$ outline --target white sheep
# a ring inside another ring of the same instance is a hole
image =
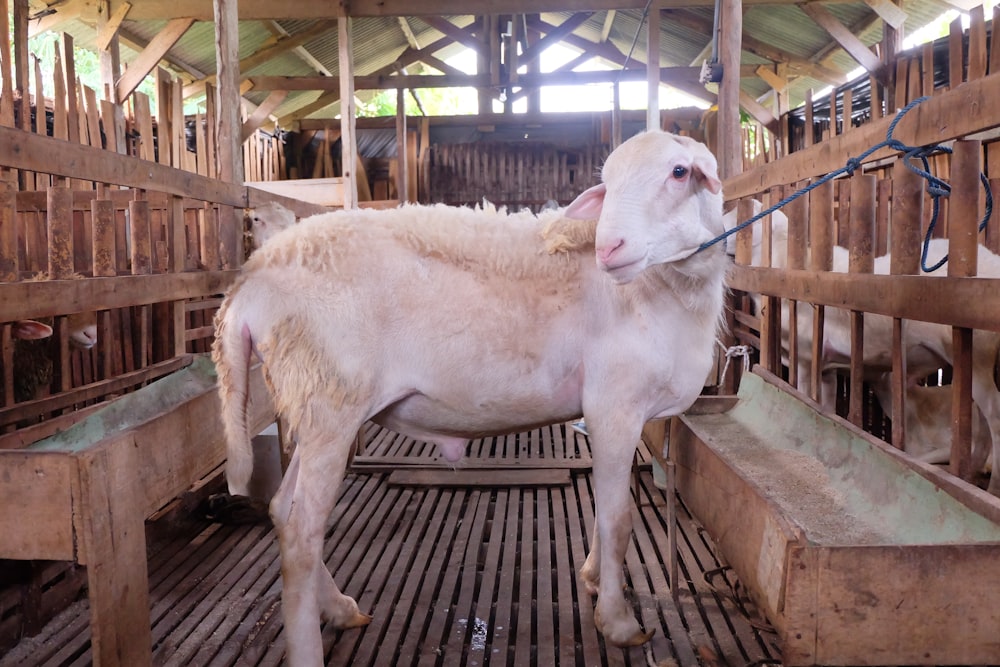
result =
[[[987,422],[993,454],[993,470],[1000,462],[1000,419],[1000,394],[993,378],[1000,351],[1000,333],[976,330],[973,339],[972,397]],[[910,387],[953,361],[952,327],[935,323],[910,320],[905,323],[903,336],[908,375],[907,383]],[[827,307],[825,311],[824,336],[820,366],[822,370],[820,402],[830,410],[833,406],[836,369],[849,368],[851,355],[850,316],[847,310]],[[876,380],[882,373],[891,370],[892,335],[892,318],[868,312],[864,319],[863,363],[867,379]],[[797,309],[798,353],[798,378],[809,378],[812,360],[811,338],[813,310],[807,307]],[[787,267],[788,219],[777,211],[772,217],[772,267]],[[1000,278],[1000,258],[980,244],[978,251],[978,274],[983,277]],[[849,250],[835,245],[833,249],[833,272],[848,272]],[[931,239],[928,249],[928,257],[942,257],[948,253],[948,240]],[[751,265],[760,265],[762,236],[759,226],[755,224]],[[788,307],[782,304],[782,344],[786,362],[788,357]],[[874,259],[874,274],[888,274],[891,259],[889,254]],[[1000,497],[1000,475],[991,475],[988,491]],[[735,224],[735,210],[724,215],[724,225],[730,230]],[[936,272],[921,274],[932,277],[947,275],[947,263]],[[950,423],[950,411],[935,417],[941,424]],[[735,247],[735,236],[730,236],[727,245],[730,254]],[[759,310],[759,295],[753,295]],[[756,211],[760,211],[759,201],[754,203]]]
[[[54,361],[59,355],[58,347],[51,338],[53,331],[49,320],[20,320],[12,324],[12,336],[14,340],[13,362],[14,396],[15,402],[21,402],[38,398],[41,392],[51,384],[54,372]],[[69,332],[69,342],[72,349],[88,350],[96,343],[97,337],[96,315],[92,312],[69,314],[66,322]]]
[[[338,212],[309,218],[265,245],[250,258],[219,309],[214,349],[229,451],[227,473],[231,493],[244,495],[253,463],[246,417],[248,367],[253,353],[261,357],[277,410],[298,441],[280,489],[269,506],[282,553],[283,607],[290,665],[321,665],[320,615],[340,628],[364,625],[371,619],[337,587],[321,558],[324,527],[335,503],[357,429],[368,419],[414,438],[435,443],[447,461],[459,461],[470,439],[586,417],[592,442],[597,525],[581,578],[588,592],[599,593],[594,619],[610,645],[638,645],[648,640],[625,599],[622,564],[631,528],[629,483],[631,464],[643,424],[652,417],[677,415],[694,402],[711,367],[724,300],[726,259],[721,244],[696,254],[698,246],[722,232],[721,188],[715,159],[702,143],[654,130],[631,138],[607,158],[601,183],[582,194],[564,211],[505,213],[439,205]]]
[[[904,416],[907,452],[921,461],[938,464],[948,462],[950,457],[951,417],[953,391],[951,386],[934,386],[915,385],[907,387],[904,405]],[[977,404],[972,405],[972,434],[971,467],[975,472],[982,472],[991,449],[989,426]],[[873,391],[883,410],[890,414],[893,404],[891,388],[891,373],[884,373],[871,383]]]
[[[250,228],[248,232],[253,250],[257,250],[267,241],[279,232],[292,226],[296,223],[295,213],[276,202],[269,202],[249,210]]]

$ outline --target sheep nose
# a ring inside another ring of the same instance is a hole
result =
[[[596,248],[596,252],[599,262],[605,265],[609,264],[613,255],[624,246],[625,240],[620,238],[618,239],[614,239]]]

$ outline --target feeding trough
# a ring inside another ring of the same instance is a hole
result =
[[[1000,575],[1000,500],[908,456],[844,421],[819,412],[818,406],[764,370],[745,374],[737,396],[703,399],[687,414],[673,421],[670,443],[680,495],[719,545],[720,550],[780,634],[784,665],[917,665],[996,664],[1000,657],[1000,610],[982,588]]]

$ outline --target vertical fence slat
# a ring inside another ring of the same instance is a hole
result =
[[[851,180],[851,206],[849,214],[849,268],[851,272],[869,273],[873,271],[874,258],[872,252],[872,245],[875,229],[877,180],[875,176],[866,174],[856,174]],[[863,422],[864,333],[864,314],[858,311],[850,311],[851,329],[850,389],[848,419],[856,425],[861,426]]]
[[[832,260],[835,219],[834,218],[834,187],[831,181],[815,188],[810,194],[809,217],[809,229],[811,252],[809,268],[813,271],[830,271],[832,267]],[[813,305],[813,326],[809,393],[814,400],[821,401],[822,383],[821,369],[825,322],[825,307],[821,305]]]
[[[921,238],[921,226],[923,217],[924,183],[920,177],[905,166],[900,157],[892,169],[892,181],[893,196],[890,223],[890,273],[896,275],[905,274],[914,275],[919,273]],[[906,389],[908,385],[908,372],[904,336],[904,322],[899,318],[893,318],[892,344],[892,374],[891,383],[892,407],[890,416],[892,421],[892,445],[904,450],[906,441]]]
[[[979,176],[981,169],[982,154],[981,141],[955,141],[951,172],[952,194],[952,215],[949,224],[949,250],[948,277],[976,276],[977,271],[978,245],[977,227],[980,215],[980,196]],[[950,466],[952,473],[966,480],[971,479],[971,415],[973,371],[973,332],[969,329],[954,327],[953,332],[953,367],[952,436]]]
[[[74,262],[72,220],[72,191],[65,187],[58,187],[54,186],[47,189],[47,207],[48,271],[50,279],[66,279],[71,277],[74,272]]]
[[[17,280],[18,274],[17,217],[16,208],[16,192],[10,183],[0,178],[0,282],[8,282]]]

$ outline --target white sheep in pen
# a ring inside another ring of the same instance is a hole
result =
[[[267,241],[281,231],[296,224],[295,213],[276,202],[269,201],[250,210],[249,214],[250,220],[250,228],[247,232],[251,242],[252,249],[257,250]]]
[[[594,619],[608,642],[623,647],[648,641],[624,596],[622,564],[631,529],[629,482],[631,464],[643,424],[652,417],[678,415],[695,401],[711,368],[724,299],[727,260],[721,243],[697,254],[699,245],[723,232],[721,188],[715,158],[701,143],[655,130],[632,137],[610,155],[603,168],[603,183],[586,191],[565,210],[533,215],[440,206],[411,206],[381,211],[345,211],[315,216],[276,236],[250,258],[219,310],[214,351],[229,449],[227,476],[231,493],[244,495],[253,464],[246,415],[248,366],[254,353],[261,357],[278,412],[295,435],[298,445],[270,509],[282,553],[283,609],[291,665],[321,665],[320,616],[341,628],[365,625],[371,619],[340,591],[321,559],[324,525],[334,505],[358,428],[368,419],[415,438],[435,443],[447,461],[460,460],[470,439],[586,417],[592,441],[597,524],[581,577],[588,591],[598,594]]]
[[[972,396],[978,410],[973,413],[973,425],[978,422],[978,411],[982,413],[993,452],[993,471],[1000,470],[1000,395],[994,379],[1000,353],[1000,333],[976,330],[973,337]],[[909,387],[953,362],[952,327],[936,323],[910,320],[904,324],[904,341]],[[844,309],[826,308],[821,365],[823,374],[820,401],[828,410],[833,408],[835,380],[833,371],[849,367],[851,350],[850,313]],[[892,317],[869,313],[864,318],[863,362],[868,379],[877,381],[884,372],[891,370],[892,335]],[[812,360],[812,307],[797,310],[798,351],[798,378],[809,378]],[[772,267],[786,268],[789,223],[787,217],[779,211],[772,214]],[[928,430],[924,425],[911,424],[913,433],[946,432],[950,429],[951,401],[941,398],[927,400],[927,391],[917,399],[924,408],[937,412],[931,419],[939,425]],[[980,244],[978,251],[978,276],[1000,279],[1000,258]],[[833,272],[848,272],[849,250],[835,245],[833,249]],[[928,257],[942,257],[948,253],[948,240],[931,239],[928,249]],[[754,227],[751,265],[760,265],[762,236],[759,226]],[[788,355],[788,307],[782,306],[782,344],[786,362]],[[874,259],[874,274],[888,274],[891,259],[889,254]],[[991,474],[988,491],[1000,497],[1000,473]],[[736,223],[735,210],[724,215],[724,225],[730,230]],[[935,272],[921,275],[934,276],[947,275],[946,264]],[[984,445],[973,445],[973,460],[981,458],[979,451]],[[735,236],[729,236],[728,251],[732,253],[735,247]],[[942,445],[926,443],[922,449],[934,449]],[[760,295],[753,295],[759,313]],[[754,202],[756,212],[761,210],[759,202]],[[883,404],[884,409],[891,410],[891,405]],[[911,409],[904,411],[915,417]]]

